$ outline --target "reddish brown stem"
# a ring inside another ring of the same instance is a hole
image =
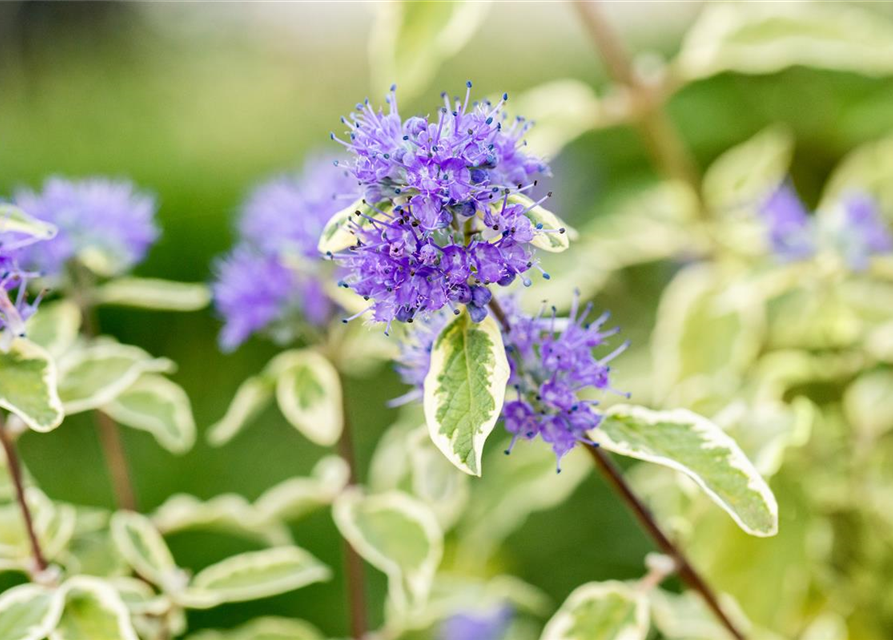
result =
[[[362,559],[346,539],[342,538],[343,553],[352,639],[359,640],[365,636],[368,627],[365,585],[365,568]],[[343,393],[344,381],[342,376],[343,420],[343,431],[338,443],[338,450],[341,457],[347,462],[349,469],[349,485],[356,485],[358,477],[351,423],[349,417],[346,397]]]
[[[0,440],[6,455],[7,464],[14,487],[17,501],[20,507],[24,524],[29,540],[37,574],[45,571],[48,565],[43,554],[37,537],[29,507],[26,498],[21,467],[15,444],[1,418],[0,419]]]
[[[129,468],[118,425],[111,417],[99,410],[95,410],[93,414],[111,482],[118,509],[137,511],[137,502],[130,475]]]

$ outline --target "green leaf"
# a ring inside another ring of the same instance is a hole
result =
[[[176,311],[193,311],[203,309],[209,304],[211,297],[207,285],[200,283],[185,283],[153,278],[122,277],[104,284],[95,291],[96,301],[101,304],[125,306],[148,309]]]
[[[179,591],[185,586],[186,582],[182,571],[178,569],[171,553],[160,533],[147,517],[134,512],[123,511],[113,514],[111,521],[112,539],[118,551],[134,571],[140,576],[167,591]]]
[[[774,73],[789,67],[799,65],[832,70],[849,71],[871,76],[883,76],[893,73],[893,24],[880,12],[865,10],[844,4],[808,3],[722,3],[708,6],[685,38],[675,65],[680,75],[690,80],[703,78],[726,71],[753,74]]]
[[[175,454],[182,454],[190,450],[195,442],[196,428],[189,399],[184,390],[178,385],[159,375],[148,374],[142,376],[132,385],[101,409],[121,424],[146,431],[153,435],[160,445]]]
[[[117,576],[107,581],[114,588],[132,616],[164,616],[171,607],[171,603],[165,596],[157,594],[152,587],[142,580],[127,576]]]
[[[116,590],[109,583],[97,578],[86,576],[77,576],[68,580],[63,586],[65,597],[65,606],[59,625],[51,635],[51,640],[139,640],[130,620],[129,611]]]
[[[152,520],[160,532],[167,534],[187,530],[219,531],[245,537],[272,546],[290,545],[294,542],[287,527],[280,522],[262,517],[258,510],[242,496],[234,494],[223,494],[206,501],[184,494],[175,494],[166,500],[152,515]]]
[[[596,127],[603,116],[601,104],[592,87],[578,80],[568,78],[551,81],[533,88],[516,97],[512,96],[511,102],[512,110],[534,121],[535,125],[525,135],[528,145],[540,157],[554,158],[568,144],[586,132]]]
[[[248,425],[269,403],[273,399],[274,382],[265,375],[251,376],[243,382],[239,387],[223,418],[210,427],[207,434],[207,441],[214,446],[219,446],[227,443]]]
[[[717,620],[715,615],[706,606],[701,596],[691,591],[680,594],[671,593],[660,589],[656,589],[648,593],[655,627],[669,640],[734,640],[730,633]],[[730,598],[720,593],[720,601],[724,610],[729,613],[741,628],[747,628],[750,624],[744,624],[743,615],[735,602]]]
[[[271,364],[271,368],[278,372],[276,395],[279,407],[289,422],[311,441],[322,446],[330,446],[336,443],[341,435],[343,427],[342,393],[339,374],[332,364],[318,352],[309,349],[291,351],[281,355]]]
[[[4,640],[44,640],[56,626],[62,613],[63,603],[63,594],[58,590],[54,590],[35,584],[23,584],[9,589],[0,594],[0,637]]]
[[[319,630],[305,621],[291,618],[269,617],[261,617],[233,629],[223,630],[205,630],[188,636],[186,640],[321,640],[325,638]]]
[[[163,373],[172,371],[173,363],[165,358],[154,358],[138,347],[120,344],[109,340],[102,340],[69,353],[59,360],[59,393],[67,414],[71,414],[98,408],[111,402],[124,391],[130,387],[145,373]]]
[[[331,571],[306,551],[297,547],[278,547],[271,549],[240,554],[206,568],[195,576],[188,590],[178,597],[183,605],[190,608],[210,608],[226,602],[239,602],[259,599],[287,592],[316,582],[325,581],[331,578]]]
[[[291,478],[270,488],[259,497],[254,505],[261,522],[293,521],[300,518],[318,508],[332,503],[340,492],[347,486],[349,477],[349,468],[346,462],[338,456],[327,456],[319,461],[314,468],[310,477]]]
[[[333,515],[339,531],[363,558],[388,576],[390,599],[399,612],[406,612],[421,606],[428,597],[436,570],[443,554],[443,535],[431,510],[426,505],[404,493],[396,491],[368,496],[354,488],[342,493],[334,504]]]
[[[398,83],[400,100],[410,99],[426,87],[433,78],[439,66],[462,49],[482,24],[490,8],[490,3],[464,0],[448,3],[409,2],[405,3],[384,3],[376,7],[378,15],[371,32],[369,55],[373,78],[372,85],[376,91],[384,92],[391,83]]]
[[[786,178],[793,157],[794,145],[793,135],[787,127],[775,125],[767,128],[746,141],[725,152],[711,165],[705,174],[702,187],[705,205],[712,211],[722,215],[744,212],[756,214],[764,202]]]
[[[445,326],[433,344],[430,368],[424,383],[424,405],[426,421],[432,440],[453,464],[470,475],[480,475],[483,446],[494,427],[502,408],[509,374],[509,368],[499,328],[491,313],[479,324],[473,323],[467,312],[464,311]]]
[[[649,630],[648,607],[645,594],[622,582],[610,581],[599,583],[590,583],[576,588],[545,627],[540,640],[646,640]]]
[[[591,463],[581,451],[572,451],[562,461],[562,474],[556,473],[556,458],[550,449],[521,441],[507,457],[500,448],[488,454],[488,474],[476,483],[469,505],[458,529],[459,539],[458,553],[461,559],[471,566],[481,565],[498,550],[505,539],[522,525],[531,514],[553,508],[564,502],[588,475],[592,467]]]
[[[703,489],[710,498],[726,511],[745,532],[760,537],[776,535],[778,528],[778,506],[771,490],[735,442],[715,424],[703,417],[684,409],[657,411],[635,406],[615,405],[609,409],[599,427],[589,432],[590,437],[603,448],[618,454],[666,466],[684,473]]]
[[[26,332],[28,339],[47,350],[54,357],[59,357],[69,350],[76,341],[81,325],[82,318],[80,310],[76,304],[67,300],[58,300],[41,305],[38,313],[34,314],[26,323]]]
[[[525,215],[535,227],[535,235],[531,241],[532,245],[547,252],[558,253],[562,252],[569,248],[571,240],[577,238],[577,232],[552,212],[539,205],[523,194],[515,194],[509,197],[509,202],[522,205],[527,210]]]
[[[31,216],[14,205],[3,203],[0,207],[0,233],[9,232],[22,235],[41,240],[48,240],[56,236],[58,229],[53,225]]]
[[[57,380],[56,367],[50,355],[41,347],[32,342],[21,338],[13,341],[8,351],[4,352],[0,349],[0,406],[18,416],[30,428],[39,432],[48,432],[60,425],[63,419],[62,403],[57,392]]]
[[[322,255],[335,254],[344,250],[357,243],[356,229],[365,227],[371,223],[369,219],[380,215],[365,200],[361,198],[333,215],[323,228],[318,245],[318,250]]]
[[[861,436],[871,442],[893,428],[893,371],[885,369],[865,373],[859,376],[844,392],[843,403],[845,414],[848,420]]]

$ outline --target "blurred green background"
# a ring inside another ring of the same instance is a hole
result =
[[[329,130],[341,128],[338,118],[371,93],[367,41],[374,26],[374,7],[363,4],[171,3],[149,4],[8,2],[0,5],[0,191],[5,197],[18,185],[36,186],[51,174],[127,176],[158,194],[164,235],[137,273],[186,281],[208,280],[211,260],[231,245],[234,214],[250,186],[270,174],[300,165],[307,152],[330,149]],[[829,170],[850,149],[893,129],[893,84],[889,80],[797,68],[769,76],[723,75],[686,87],[668,107],[702,166],[771,122],[791,125],[798,142],[793,174],[803,195],[813,203]],[[401,104],[405,112],[429,110],[441,88],[453,91],[471,78],[477,95],[519,92],[555,78],[574,77],[598,87],[604,84],[603,68],[569,5],[546,3],[497,3],[470,44],[442,67],[424,96]],[[564,506],[532,517],[499,554],[504,570],[542,588],[558,602],[583,581],[639,577],[649,542],[596,476],[589,477]],[[187,456],[172,457],[141,432],[123,431],[141,507],[150,510],[178,491],[206,498],[233,491],[252,498],[280,480],[308,471],[324,451],[305,440],[272,409],[256,425],[223,448],[211,449],[201,441]],[[268,362],[276,347],[256,338],[230,356],[219,353],[215,341],[219,325],[212,313],[175,314],[103,309],[103,330],[180,363],[174,379],[189,392],[200,431],[222,415],[238,383]],[[557,209],[569,221],[600,215],[607,200],[653,174],[640,142],[629,129],[610,129],[582,136],[553,161]],[[45,491],[56,499],[112,507],[112,500],[90,416],[79,415],[50,435],[25,435],[22,455]],[[189,614],[192,628],[231,625],[262,613],[302,616],[331,634],[346,633],[342,585],[337,580],[269,600]],[[597,299],[598,307],[609,308],[644,359],[659,293],[675,272],[672,264],[631,268],[613,277]],[[632,49],[649,48],[671,54],[699,9],[697,3],[621,4],[607,7]],[[366,467],[378,437],[396,416],[382,404],[402,390],[388,366],[369,378],[351,380],[347,388],[362,469]],[[205,534],[180,534],[171,543],[181,564],[197,569],[245,547],[243,542]],[[340,567],[340,541],[328,512],[319,512],[295,528],[295,540],[330,566]],[[373,603],[384,600],[385,578],[371,573]]]

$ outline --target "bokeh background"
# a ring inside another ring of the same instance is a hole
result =
[[[164,235],[137,273],[185,281],[208,281],[212,259],[231,246],[234,214],[251,185],[273,173],[300,166],[309,152],[337,150],[327,136],[358,100],[380,97],[369,66],[368,41],[378,26],[376,5],[357,3],[64,3],[8,2],[0,4],[0,194],[9,194],[17,185],[38,186],[47,175],[85,176],[99,174],[128,177],[158,194]],[[847,150],[893,130],[893,83],[888,79],[794,67],[769,76],[720,75],[690,85],[675,96],[668,109],[701,166],[773,122],[789,124],[798,139],[793,175],[806,200],[814,202],[826,176]],[[428,111],[442,89],[454,91],[472,78],[477,96],[520,92],[556,78],[573,77],[599,88],[606,80],[603,68],[572,7],[564,4],[498,2],[475,37],[438,70],[427,91],[400,104],[407,111]],[[507,541],[498,558],[504,570],[535,584],[560,603],[575,586],[591,580],[637,578],[650,543],[598,478],[591,475],[563,506],[534,516]],[[178,491],[206,498],[229,491],[253,498],[282,479],[308,471],[324,451],[306,441],[272,408],[257,424],[223,448],[213,450],[201,441],[188,455],[173,458],[144,434],[126,429],[124,435],[141,507],[150,510]],[[178,314],[102,309],[103,330],[180,363],[174,379],[189,392],[200,431],[221,417],[239,382],[265,365],[277,348],[257,338],[230,355],[220,354],[215,341],[219,325],[212,312]],[[654,175],[635,132],[623,127],[587,133],[553,159],[556,210],[570,222],[601,215],[610,200]],[[77,415],[52,434],[24,436],[22,454],[45,492],[57,499],[111,507],[113,502],[90,418]],[[679,265],[664,263],[633,267],[612,276],[597,296],[634,344],[629,360],[644,362],[659,295]],[[260,613],[302,616],[333,635],[346,632],[343,589],[337,581],[260,602],[189,613],[192,628],[230,626]],[[632,50],[648,49],[671,55],[701,7],[691,3],[607,3],[606,10]],[[375,442],[397,415],[382,402],[403,392],[395,376],[385,364],[370,377],[350,379],[347,390],[362,470],[367,467]],[[170,543],[185,566],[200,567],[246,547],[244,542],[211,534],[178,534]],[[321,512],[295,526],[296,541],[331,566],[340,567],[340,540],[328,513]],[[372,603],[382,603],[386,581],[371,573]],[[891,15],[890,5],[869,7]]]

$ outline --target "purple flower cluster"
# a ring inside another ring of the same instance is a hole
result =
[[[137,190],[134,184],[128,181],[115,181],[104,178],[92,178],[79,181],[71,181],[60,178],[50,178],[45,183],[41,192],[21,190],[15,193],[15,204],[35,218],[54,224],[59,230],[55,238],[28,246],[18,254],[22,266],[52,278],[60,277],[69,261],[92,253],[100,255],[109,275],[123,273],[142,260],[159,233],[154,220],[157,207],[153,197]]]
[[[319,235],[326,221],[344,205],[338,198],[356,191],[355,181],[342,169],[337,168],[330,159],[315,158],[307,163],[300,177],[281,176],[259,186],[251,193],[244,204],[238,226],[240,238],[236,248],[216,263],[213,290],[216,308],[225,321],[219,340],[222,350],[232,351],[254,333],[282,328],[292,320],[302,318],[314,326],[322,326],[331,319],[334,308],[317,273],[318,253],[316,249]]]
[[[599,425],[603,415],[597,410],[598,401],[579,397],[588,389],[613,392],[628,396],[613,389],[610,384],[610,362],[628,347],[628,342],[600,357],[595,357],[594,350],[605,346],[609,338],[617,333],[620,329],[602,330],[609,317],[607,313],[590,322],[591,302],[580,313],[578,294],[574,299],[569,318],[558,318],[553,307],[551,316],[544,316],[542,311],[536,317],[522,313],[512,299],[502,299],[502,303],[510,330],[504,333],[505,346],[511,369],[509,384],[516,390],[517,398],[506,402],[501,413],[505,427],[513,436],[508,454],[519,438],[531,440],[537,437],[550,444],[559,461],[579,442],[591,443],[586,433]],[[395,404],[422,398],[424,379],[429,369],[432,344],[449,316],[442,311],[417,327],[401,344],[401,352],[396,367],[403,381],[413,387],[410,392],[395,400]]]
[[[620,329],[602,330],[609,317],[606,312],[590,323],[591,302],[579,313],[579,294],[574,299],[569,317],[559,319],[553,306],[551,316],[544,317],[543,312],[533,316],[522,313],[513,304],[507,305],[507,316],[511,329],[505,336],[506,348],[512,372],[509,383],[517,391],[517,398],[504,404],[502,415],[506,429],[514,436],[507,454],[519,438],[531,440],[537,437],[550,444],[559,461],[565,455],[579,442],[592,444],[586,433],[600,424],[603,415],[597,410],[598,401],[580,397],[582,392],[590,388],[602,391],[612,391],[629,398],[610,387],[611,361],[629,347],[627,341],[601,358],[594,355],[594,350],[607,344],[608,339]]]
[[[535,234],[543,232],[526,217],[535,204],[519,202],[517,196],[534,188],[534,175],[548,171],[546,165],[525,153],[523,137],[530,124],[519,118],[509,124],[503,109],[507,94],[497,103],[469,103],[471,82],[463,100],[446,97],[437,117],[413,117],[401,120],[394,87],[388,98],[389,112],[375,111],[366,100],[344,124],[350,127],[348,142],[338,139],[352,155],[350,169],[362,189],[364,199],[352,227],[358,243],[333,257],[348,268],[349,274],[340,284],[372,302],[368,310],[377,322],[411,322],[418,314],[427,315],[446,306],[466,305],[476,322],[486,317],[491,284],[507,285],[535,265],[531,243]]]
[[[766,226],[766,231],[773,254],[783,261],[790,262],[808,259],[816,255],[821,239],[825,246],[838,253],[852,270],[861,271],[867,269],[871,256],[893,253],[893,236],[881,213],[876,200],[865,192],[851,191],[843,194],[832,210],[820,220],[810,214],[791,185],[785,182],[766,200],[761,209],[762,218]]]
[[[437,640],[499,640],[504,637],[514,616],[514,612],[511,606],[501,606],[492,610],[478,613],[465,613],[454,615],[443,622],[440,627]]]
[[[33,244],[33,239],[22,239],[19,234],[0,231],[0,351],[7,350],[12,340],[25,334],[25,322],[36,310],[43,293],[29,301],[27,291],[28,281],[38,274],[21,270],[15,255],[25,246]],[[0,215],[0,230],[4,224]]]

